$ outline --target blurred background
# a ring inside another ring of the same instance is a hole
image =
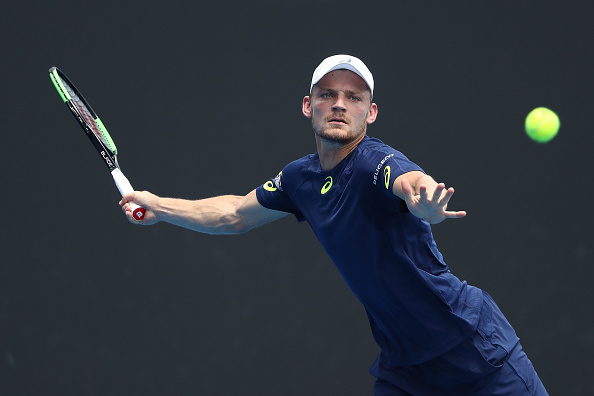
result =
[[[594,395],[590,359],[594,351],[592,241],[592,112],[594,27],[589,3],[566,1],[397,1],[255,0],[248,2],[139,1],[86,3],[24,1],[4,5],[1,15],[1,138],[0,395],[372,395],[373,378],[367,372],[377,353],[362,305],[352,296],[306,223],[287,218],[240,236],[207,236],[163,224],[144,228],[129,224],[118,208],[119,195],[105,167],[52,86],[47,71],[55,65],[67,74],[91,103],[118,144],[122,169],[135,187],[169,197],[200,198],[222,194],[244,194],[278,173],[286,163],[315,151],[310,122],[300,113],[314,67],[326,56],[344,52],[362,58],[375,75],[379,119],[367,132],[400,150],[437,179],[457,188],[449,208],[468,210],[468,217],[434,226],[437,243],[455,275],[489,292],[511,321],[550,395]],[[531,142],[522,130],[526,113],[541,105],[558,112],[562,125],[558,136],[547,145]]]

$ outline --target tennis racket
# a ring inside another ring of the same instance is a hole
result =
[[[81,126],[99,153],[110,172],[121,195],[123,195],[134,191],[130,183],[120,169],[117,158],[117,149],[115,144],[102,122],[82,95],[76,88],[72,82],[56,67],[52,67],[49,71],[50,78],[59,94]],[[142,220],[146,210],[135,203],[131,202],[133,218],[137,220]]]

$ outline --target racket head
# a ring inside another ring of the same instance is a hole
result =
[[[65,104],[66,103],[90,138],[95,137],[105,149],[109,150],[109,154],[112,158],[116,166],[117,147],[108,132],[103,123],[83,96],[65,74],[56,67],[51,67],[49,71],[51,81]]]

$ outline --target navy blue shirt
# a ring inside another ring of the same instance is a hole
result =
[[[352,291],[365,307],[374,338],[392,365],[398,366],[422,363],[451,349],[475,331],[482,303],[482,291],[453,276],[436,246],[429,224],[408,212],[405,203],[391,192],[394,179],[407,172],[422,169],[396,150],[373,138],[365,137],[358,147],[330,171],[322,170],[317,152],[288,164],[278,176],[257,188],[257,200],[266,208],[292,213],[301,221],[307,221]]]

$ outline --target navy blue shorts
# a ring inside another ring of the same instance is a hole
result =
[[[496,304],[488,294],[484,292],[484,303],[476,332],[449,352],[422,364],[403,367],[390,367],[382,353],[371,367],[371,373],[377,377],[374,387],[374,396],[422,395],[454,395],[459,396],[470,395],[474,396],[521,395],[543,396],[548,394],[524,351],[515,332]]]

